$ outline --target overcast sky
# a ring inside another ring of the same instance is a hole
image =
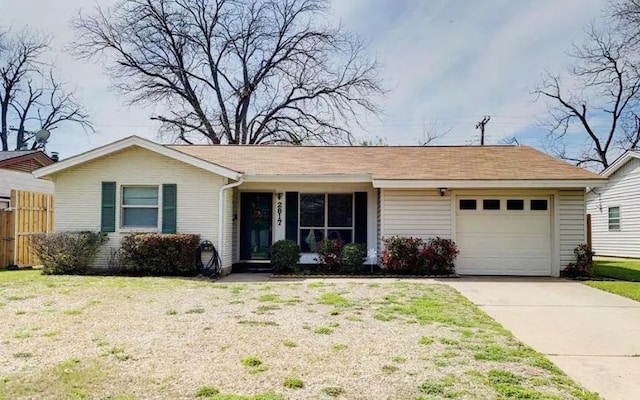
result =
[[[488,143],[496,143],[501,137],[519,135],[526,144],[538,146],[544,133],[538,122],[545,114],[544,103],[535,103],[530,91],[538,84],[545,69],[560,73],[569,62],[566,52],[573,42],[580,41],[585,24],[601,15],[605,0],[332,0],[332,16],[370,41],[370,51],[383,63],[383,77],[391,92],[380,104],[386,112],[378,119],[369,119],[361,136],[385,138],[389,144],[415,145],[421,136],[424,124],[439,131],[451,132],[437,144],[468,144],[477,138],[476,123],[485,115],[492,116],[487,128]],[[99,66],[75,60],[63,50],[73,36],[69,24],[70,18],[82,8],[88,12],[95,3],[90,0],[0,0],[0,27],[18,29],[26,25],[40,29],[52,35],[54,50],[50,56],[55,62],[58,75],[72,88],[91,114],[97,133],[89,135],[74,127],[54,132],[48,146],[49,151],[59,151],[63,158],[133,134],[155,139],[158,125],[148,119],[153,110],[126,106],[120,95],[110,88],[110,82]],[[99,0],[100,5],[111,5],[116,0]]]

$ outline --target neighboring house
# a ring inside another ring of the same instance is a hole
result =
[[[51,179],[56,185],[55,230],[89,230],[109,232],[111,247],[117,247],[122,236],[135,231],[195,233],[217,245],[221,255],[224,272],[229,273],[233,264],[269,263],[269,246],[276,240],[290,239],[299,243],[303,253],[301,263],[315,263],[314,247],[324,236],[366,244],[369,249],[380,249],[382,237],[397,235],[425,238],[439,236],[456,240],[461,252],[455,264],[460,274],[558,276],[561,267],[574,260],[573,249],[585,241],[585,187],[602,187],[607,181],[602,177],[553,158],[529,147],[506,146],[410,147],[358,147],[161,145],[133,136],[70,158],[34,172],[35,177]],[[109,249],[104,249],[96,264],[102,267],[108,263]]]
[[[628,151],[600,174],[605,178],[609,178],[606,186],[590,190],[587,195],[587,211],[591,216],[592,247],[596,255],[640,258],[640,151]]]
[[[41,151],[33,150],[35,151],[0,151],[0,209],[8,208],[10,205],[10,194],[12,189],[19,190],[36,192],[48,194],[53,194],[54,186],[52,182],[45,180],[35,178],[31,173],[33,170],[53,164],[54,160]]]

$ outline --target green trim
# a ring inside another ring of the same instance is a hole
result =
[[[162,184],[162,233],[176,233],[177,229],[177,184]]]
[[[116,182],[102,182],[101,211],[101,232],[115,232],[116,226],[115,218],[116,208]]]

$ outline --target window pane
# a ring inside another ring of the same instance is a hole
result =
[[[618,207],[609,207],[608,210],[608,226],[609,230],[620,230],[620,208]]]
[[[353,194],[328,194],[328,227],[353,227]]]
[[[300,229],[300,244],[301,252],[316,252],[317,248],[317,244],[324,239],[324,229]]]
[[[486,199],[484,200],[483,201],[483,209],[486,210],[500,210],[500,200],[494,199]]]
[[[609,207],[608,211],[609,217],[609,219],[616,218],[616,219],[619,218],[620,214],[620,212],[619,207]]]
[[[158,223],[158,208],[123,208],[123,220],[122,225],[125,227],[157,227]]]
[[[509,199],[511,200],[507,200],[507,210],[524,210],[524,200],[514,199]]]
[[[351,243],[352,241],[352,230],[350,229],[329,229],[328,232],[327,238],[330,239],[337,239],[341,240],[346,243]]]
[[[123,187],[123,205],[158,205],[158,187]]]
[[[459,203],[459,206],[460,210],[476,210],[477,206],[477,204],[476,200],[468,199],[461,199]]]
[[[325,194],[300,194],[300,227],[324,227],[324,210]]]
[[[540,211],[547,210],[548,208],[548,204],[547,200],[531,200],[530,203],[530,209],[534,211]]]

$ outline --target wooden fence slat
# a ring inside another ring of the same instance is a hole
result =
[[[54,204],[54,196],[48,194],[23,191],[11,190],[11,211],[0,210],[0,268],[12,264],[23,266],[37,264],[38,261],[31,252],[31,241],[33,234],[53,232]]]

